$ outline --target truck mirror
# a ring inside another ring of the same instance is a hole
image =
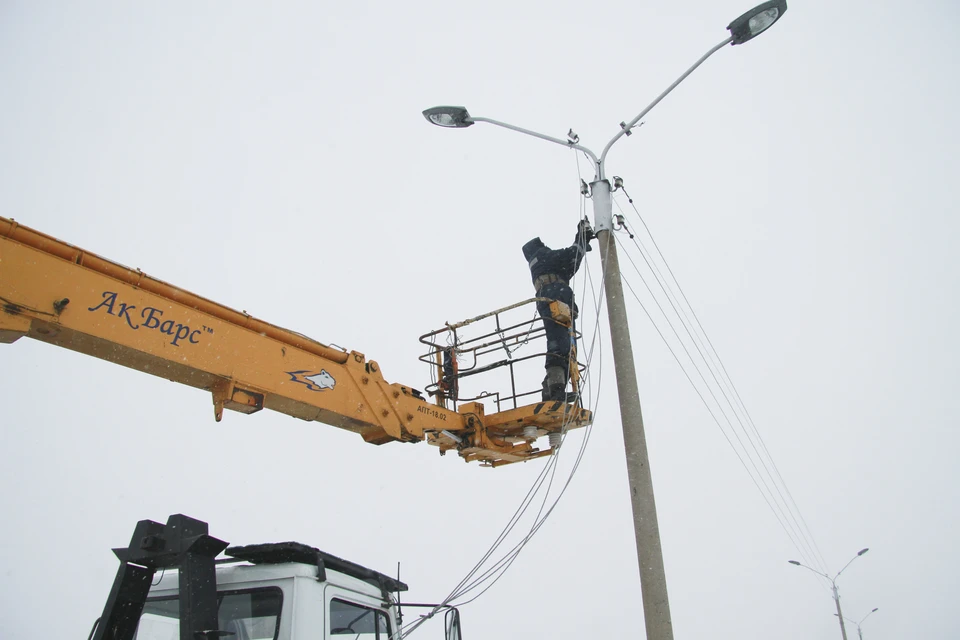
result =
[[[88,640],[91,640],[96,632],[96,631],[99,626],[101,619],[99,616],[95,621],[94,620],[93,626],[88,637]]]
[[[447,609],[445,616],[445,640],[462,640],[460,624],[460,617],[458,609],[454,608]]]

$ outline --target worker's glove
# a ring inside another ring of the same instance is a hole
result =
[[[594,239],[596,236],[588,220],[585,218],[580,220],[578,224],[578,233],[584,236],[588,241]]]
[[[589,243],[592,239],[597,238],[588,220],[583,218],[578,224],[577,233],[578,240],[582,239],[586,251],[593,250]]]

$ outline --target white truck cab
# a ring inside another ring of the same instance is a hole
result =
[[[205,523],[181,516],[172,516],[166,527],[149,521],[140,522],[129,549],[115,550],[122,563],[108,602],[90,637],[107,640],[218,640],[391,640],[401,638],[400,593],[407,590],[407,585],[391,577],[300,543],[290,542],[231,547],[205,534]],[[446,640],[460,640],[459,612],[446,607]],[[143,537],[145,522],[155,531]],[[182,535],[184,528],[192,528],[187,537]],[[223,551],[224,558],[213,559]]]

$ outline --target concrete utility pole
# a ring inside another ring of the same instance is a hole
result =
[[[605,290],[614,359],[635,534],[635,539],[641,579],[641,590],[647,639],[673,640],[673,633],[656,507],[630,333],[620,273],[616,242],[609,227],[601,226],[601,216],[612,216],[609,182],[602,180],[592,184],[597,232],[605,284]]]
[[[840,602],[839,592],[836,581],[842,572],[855,560],[869,551],[869,548],[864,548],[857,553],[836,575],[832,577],[794,560],[787,561],[791,564],[805,568],[827,579],[831,582],[833,596],[837,611],[836,615],[839,621],[843,640],[847,640],[847,636],[844,623],[844,618],[842,614]],[[875,608],[871,613],[877,610]]]
[[[653,487],[639,397],[635,365],[613,229],[611,186],[605,175],[605,158],[613,144],[632,130],[642,118],[681,82],[711,55],[728,44],[742,44],[767,30],[787,9],[786,0],[771,0],[760,5],[737,18],[727,27],[731,35],[704,55],[636,117],[628,123],[621,123],[621,129],[608,143],[599,157],[589,149],[578,144],[578,138],[572,134],[564,140],[489,118],[473,116],[463,107],[440,106],[425,110],[422,114],[433,124],[448,128],[466,128],[478,122],[485,122],[577,150],[587,155],[595,165],[595,179],[590,185],[595,217],[594,227],[599,241],[619,399],[630,495],[632,506],[647,640],[673,640],[673,633]]]
[[[833,582],[832,589],[837,611],[837,615],[839,619],[842,635],[843,640],[848,640],[846,634],[843,615],[842,614],[839,596],[838,589],[835,582]]]

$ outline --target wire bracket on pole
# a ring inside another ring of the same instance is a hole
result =
[[[625,135],[629,137],[632,133],[632,129],[641,127],[645,122],[641,122],[628,128],[627,123],[621,120],[620,126],[624,131]]]

